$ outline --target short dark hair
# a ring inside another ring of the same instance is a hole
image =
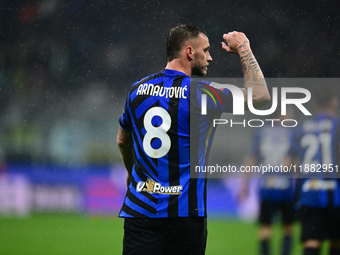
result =
[[[183,45],[183,43],[190,39],[194,38],[198,38],[199,34],[203,33],[201,34],[207,35],[207,34],[203,29],[191,24],[181,24],[171,29],[168,35],[167,40],[166,46],[167,50],[167,60],[168,62],[179,57],[180,50]]]

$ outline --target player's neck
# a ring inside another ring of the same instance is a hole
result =
[[[177,71],[182,72],[191,77],[191,67],[190,63],[184,63],[179,59],[175,59],[169,62],[168,62],[165,68],[166,69],[176,70]]]

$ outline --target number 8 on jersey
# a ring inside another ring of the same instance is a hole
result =
[[[171,145],[171,141],[169,137],[166,132],[170,129],[171,125],[171,118],[168,112],[164,109],[160,107],[153,107],[147,111],[144,117],[144,125],[146,132],[143,141],[143,147],[145,152],[149,157],[154,158],[159,158],[165,156],[169,152]],[[158,127],[152,126],[152,120],[154,116],[159,116],[162,120],[162,124]],[[161,146],[157,149],[152,148],[151,143],[154,138],[158,138],[162,142]]]

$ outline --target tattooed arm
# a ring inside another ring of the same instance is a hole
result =
[[[244,33],[234,31],[223,35],[224,42],[222,42],[222,48],[228,52],[228,53],[239,54],[244,76],[245,82],[243,91],[245,100],[246,103],[247,99],[247,95],[248,91],[246,88],[252,88],[252,96],[253,104],[255,108],[260,108],[266,104],[270,99],[270,97],[264,77],[259,65],[252,52],[248,38],[246,37]]]

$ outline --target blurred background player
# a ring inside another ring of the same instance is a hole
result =
[[[338,107],[338,100],[332,90],[324,86],[319,88],[312,93],[313,102],[313,106],[317,115],[310,119],[305,121],[296,132],[293,137],[292,147],[287,158],[286,164],[291,163],[294,159],[299,160],[299,164],[304,172],[301,177],[307,177],[297,179],[297,191],[298,195],[296,208],[298,209],[298,216],[302,227],[301,240],[303,243],[303,255],[317,255],[320,251],[320,246],[323,240],[329,239],[329,254],[332,255],[340,254],[340,202],[339,181],[336,177],[336,172],[339,162],[339,134],[340,130],[339,119],[336,115]],[[310,171],[317,168],[321,169],[321,173],[317,173],[312,176]],[[333,172],[323,173],[324,170]]]
[[[259,196],[259,203],[260,205],[258,221],[260,225],[258,233],[258,237],[260,242],[260,254],[265,255],[271,254],[270,241],[272,234],[272,227],[275,215],[281,214],[281,220],[283,225],[282,232],[283,238],[281,250],[281,255],[286,255],[290,254],[292,247],[292,238],[294,227],[295,214],[294,207],[294,180],[278,174],[273,174],[260,179]],[[244,166],[256,166],[260,165],[269,166],[278,166],[282,165],[290,147],[291,137],[293,133],[291,128],[282,126],[279,121],[275,121],[272,128],[272,124],[262,127],[255,133],[252,145],[249,154],[244,158]],[[249,177],[242,180],[241,195],[241,202],[245,200],[248,194],[249,184]],[[291,118],[291,111],[287,111],[287,116],[281,116],[278,109],[273,114],[271,119],[276,119],[281,120]]]

